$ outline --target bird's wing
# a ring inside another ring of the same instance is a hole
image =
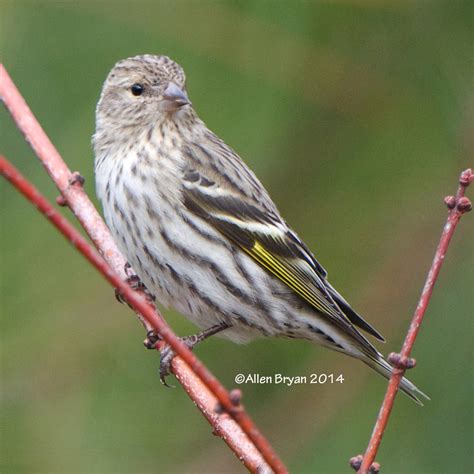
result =
[[[334,324],[349,333],[366,347],[372,345],[353,327],[352,323],[359,325],[376,337],[382,339],[379,333],[354,312],[346,302],[326,281],[326,272],[298,237],[288,228],[275,209],[264,209],[241,193],[239,189],[234,189],[228,185],[220,186],[211,178],[206,177],[203,172],[193,168],[186,171],[183,176],[183,196],[185,206],[192,212],[212,225],[265,269],[285,284],[304,300]],[[339,301],[343,303],[344,309],[339,307]],[[346,307],[350,309],[346,314]]]
[[[339,307],[349,319],[353,324],[362,329],[384,343],[385,341],[384,337],[372,326],[359,315],[330,283],[326,279],[325,283],[327,287],[329,292]]]

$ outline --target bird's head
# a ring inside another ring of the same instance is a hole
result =
[[[111,70],[104,84],[96,112],[98,125],[105,125],[119,127],[139,126],[156,122],[161,119],[165,120],[191,109],[191,103],[187,96],[185,84],[186,80],[183,68],[166,56],[141,55],[119,61]]]

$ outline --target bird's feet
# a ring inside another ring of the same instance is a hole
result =
[[[139,276],[132,272],[130,263],[125,263],[125,272],[127,276],[125,281],[133,290],[137,290],[143,293],[146,299],[149,303],[153,305],[155,301],[155,297],[147,288],[140,279]],[[116,299],[123,304],[127,304],[121,292],[116,288],[115,293]]]
[[[160,356],[160,366],[159,370],[160,380],[163,385],[169,388],[174,388],[174,386],[167,384],[166,378],[170,373],[171,362],[176,355],[169,345],[165,345],[161,351]],[[191,351],[197,343],[195,340],[198,335],[194,335],[190,336],[186,336],[179,339],[188,347]]]
[[[230,327],[230,325],[226,323],[220,323],[205,330],[197,334],[180,338],[180,339],[191,351],[199,343],[211,336]],[[167,387],[173,388],[175,387],[169,385],[166,381],[166,377],[170,374],[171,363],[176,354],[169,345],[165,345],[161,351],[160,364],[160,371],[159,369],[161,383]],[[147,334],[147,339],[149,338],[149,334]]]

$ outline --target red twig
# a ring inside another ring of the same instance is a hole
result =
[[[55,226],[86,258],[112,285],[120,290],[126,298],[128,302],[148,320],[151,326],[161,331],[171,331],[161,327],[164,323],[157,316],[144,298],[133,290],[114,272],[103,259],[77,231],[8,161],[0,154],[0,173],[47,217]],[[226,441],[250,470],[254,472],[265,466],[260,454],[244,433],[227,414],[222,414],[219,403],[216,398],[207,387],[203,386],[201,381],[185,364],[182,359],[176,358],[173,364],[178,379],[212,425],[217,435],[230,437]],[[239,406],[232,401],[232,410],[238,410]]]
[[[364,456],[360,455],[351,459],[351,466],[357,470],[358,474],[376,473],[380,468],[379,464],[374,461],[391,412],[401,379],[407,369],[414,367],[416,360],[409,357],[430,299],[451,239],[458,223],[464,213],[470,211],[472,207],[470,201],[465,195],[465,190],[474,179],[474,174],[470,168],[460,174],[458,190],[456,196],[447,196],[444,201],[450,210],[429,272],[420,298],[401,351],[399,354],[393,353],[389,355],[389,360],[394,366],[385,396],[370,440]]]
[[[268,442],[259,431],[240,403],[236,403],[223,386],[181,341],[177,337],[162,318],[145,300],[139,293],[133,290],[123,281],[125,260],[116,247],[104,223],[82,188],[79,175],[71,173],[55,148],[42,129],[7,73],[4,67],[0,64],[0,96],[10,112],[14,120],[56,184],[62,195],[59,202],[70,207],[89,235],[105,260],[100,257],[68,222],[2,157],[1,162],[2,173],[26,196],[39,208],[105,277],[115,287],[122,293],[131,306],[143,316],[149,326],[155,330],[185,363],[175,358],[172,364],[173,371],[188,393],[207,419],[213,426],[215,432],[221,436],[246,466],[252,471],[271,468],[275,472],[288,472]],[[217,406],[225,413],[216,413]]]

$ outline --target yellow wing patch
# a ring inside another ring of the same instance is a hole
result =
[[[251,249],[243,247],[242,248],[262,266],[279,279],[312,306],[321,313],[326,314],[340,320],[341,318],[345,319],[343,315],[336,311],[324,298],[316,293],[315,288],[311,286],[296,274],[294,270],[287,264],[284,261],[280,260],[267,250],[263,245],[256,241]]]

